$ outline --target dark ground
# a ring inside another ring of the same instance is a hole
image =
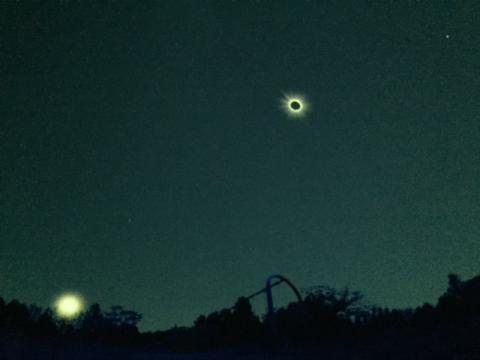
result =
[[[341,346],[329,345],[314,349],[280,349],[275,351],[257,352],[242,350],[228,350],[204,353],[171,353],[160,350],[136,349],[73,342],[64,344],[60,344],[53,341],[34,341],[21,338],[4,337],[0,341],[0,360],[17,360],[21,359],[50,360],[56,359],[89,360],[99,359],[166,360],[213,360],[228,359],[241,360],[278,359],[284,360],[303,359],[346,360],[389,359],[395,360],[406,359],[460,359],[471,360],[480,359],[480,352],[476,349],[466,349],[460,344],[452,344],[448,339],[432,338],[427,337],[405,340],[397,339],[393,337],[383,336],[377,340],[373,339],[367,343],[348,346]]]

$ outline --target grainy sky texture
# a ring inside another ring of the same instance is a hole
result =
[[[401,307],[435,301],[446,286],[449,271],[467,277],[478,274],[480,255],[480,6],[473,1],[176,1],[58,2],[1,1],[0,10],[0,296],[46,306],[65,289],[81,293],[89,303],[98,302],[105,307],[118,303],[143,313],[142,329],[160,329],[191,324],[197,315],[233,305],[237,297],[260,289],[267,275],[280,272],[301,288],[321,284],[362,290],[373,304]],[[306,118],[291,118],[280,108],[283,92],[304,95],[311,105]]]

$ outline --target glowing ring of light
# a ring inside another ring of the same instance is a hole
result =
[[[299,118],[305,116],[309,109],[309,104],[303,96],[299,95],[284,94],[284,96],[281,101],[282,108],[286,113],[288,115],[292,117]],[[298,106],[298,108],[295,107]]]

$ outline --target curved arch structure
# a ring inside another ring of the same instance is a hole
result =
[[[268,312],[268,316],[273,315],[274,311],[273,303],[272,290],[272,282],[276,279],[280,281],[273,285],[275,285],[280,284],[278,283],[285,282],[290,287],[296,296],[298,300],[298,302],[302,302],[302,298],[300,293],[294,285],[286,278],[281,275],[277,274],[275,274],[268,277],[266,283],[265,292],[266,290],[267,300]]]

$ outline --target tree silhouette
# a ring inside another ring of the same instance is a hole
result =
[[[95,303],[91,305],[81,319],[80,332],[83,337],[87,339],[103,340],[108,331],[107,322],[101,309],[100,305]]]
[[[235,340],[239,343],[248,343],[255,339],[259,335],[260,329],[261,324],[259,319],[254,313],[251,305],[248,299],[244,297],[240,297],[237,301],[233,309],[232,313],[230,326],[232,330],[232,335]]]
[[[416,358],[428,359],[449,358],[480,359],[480,345],[476,336],[480,330],[480,275],[464,282],[456,274],[449,274],[447,290],[439,297],[436,306],[426,303],[415,309],[394,309],[365,306],[362,302],[362,294],[347,289],[339,290],[323,286],[311,288],[302,302],[294,302],[274,312],[276,331],[272,333],[269,321],[262,321],[255,315],[247,298],[240,297],[233,307],[199,316],[192,327],[175,327],[169,330],[150,333],[140,333],[137,327],[142,315],[117,305],[104,312],[98,304],[93,304],[77,320],[66,321],[55,317],[51,310],[32,305],[28,306],[16,300],[7,303],[0,297],[0,339],[17,339],[21,343],[28,343],[33,338],[52,344],[67,344],[72,341],[105,345],[132,346],[149,345],[177,351],[210,351],[222,349],[260,349],[278,345],[283,349],[287,346],[291,349],[333,346],[339,349],[357,349],[352,354],[363,354],[365,358],[389,358],[393,359]],[[377,349],[375,354],[363,345],[369,344]]]
[[[449,274],[449,285],[446,293],[439,297],[437,307],[440,319],[444,323],[448,323],[467,328],[480,328],[480,276],[475,277],[467,281],[461,281],[457,275],[453,274]]]
[[[6,328],[15,333],[26,333],[30,330],[33,323],[30,314],[26,305],[22,304],[16,300],[13,300],[4,307],[4,314],[2,317],[2,325]]]
[[[58,329],[56,325],[54,320],[54,316],[52,310],[48,309],[46,309],[40,316],[37,321],[36,326],[36,331],[39,335],[44,336],[50,337],[54,336],[58,334]]]

